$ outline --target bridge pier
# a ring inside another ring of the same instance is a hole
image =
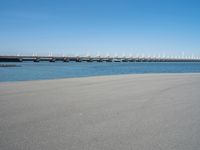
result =
[[[103,62],[103,60],[102,59],[98,59],[97,62]]]
[[[82,62],[82,59],[78,57],[77,57],[75,61],[78,62]]]
[[[40,62],[40,58],[36,58],[35,57],[34,62]]]
[[[48,61],[51,62],[55,62],[57,60],[54,58],[52,58]]]
[[[122,62],[128,62],[128,59],[122,59]]]
[[[85,61],[89,62],[93,62],[94,61],[90,58]]]
[[[63,61],[64,62],[68,62],[71,61],[67,58],[64,58]]]
[[[19,62],[23,62],[23,58],[19,58],[18,60]]]

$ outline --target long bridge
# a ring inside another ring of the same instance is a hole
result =
[[[45,61],[54,62],[58,61],[69,62],[73,61],[76,62],[114,62],[200,62],[200,58],[195,58],[189,57],[191,58],[175,57],[172,58],[168,57],[103,57],[99,56],[95,57],[89,56],[51,56],[0,56],[0,62],[20,62],[29,61],[38,62]]]

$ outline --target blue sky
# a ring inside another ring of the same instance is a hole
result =
[[[102,54],[140,54],[162,54],[177,55],[183,52],[188,55],[194,54],[200,56],[200,1],[196,0],[30,0],[0,0],[0,54],[31,54],[36,51],[39,54],[47,54],[51,52],[54,54]]]

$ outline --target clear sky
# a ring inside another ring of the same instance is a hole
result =
[[[200,55],[200,0],[0,0],[0,54],[31,54],[36,51],[39,54],[47,54],[51,52],[54,54],[83,54],[87,53],[92,54],[132,54],[153,54],[182,54],[180,53]]]

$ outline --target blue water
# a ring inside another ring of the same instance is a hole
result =
[[[154,62],[148,63],[138,63],[130,62],[118,63],[104,62],[100,63],[96,62],[89,63],[85,62],[78,63],[74,62],[67,63],[61,62],[56,62],[52,63],[48,62],[41,62],[37,63],[33,62],[20,62],[18,63],[3,63],[6,64],[13,64],[20,65],[20,67],[0,67],[0,82],[9,81],[21,81],[32,80],[51,79],[64,78],[79,77],[94,76],[107,75],[130,74],[156,73],[200,73],[200,63],[152,63]]]

